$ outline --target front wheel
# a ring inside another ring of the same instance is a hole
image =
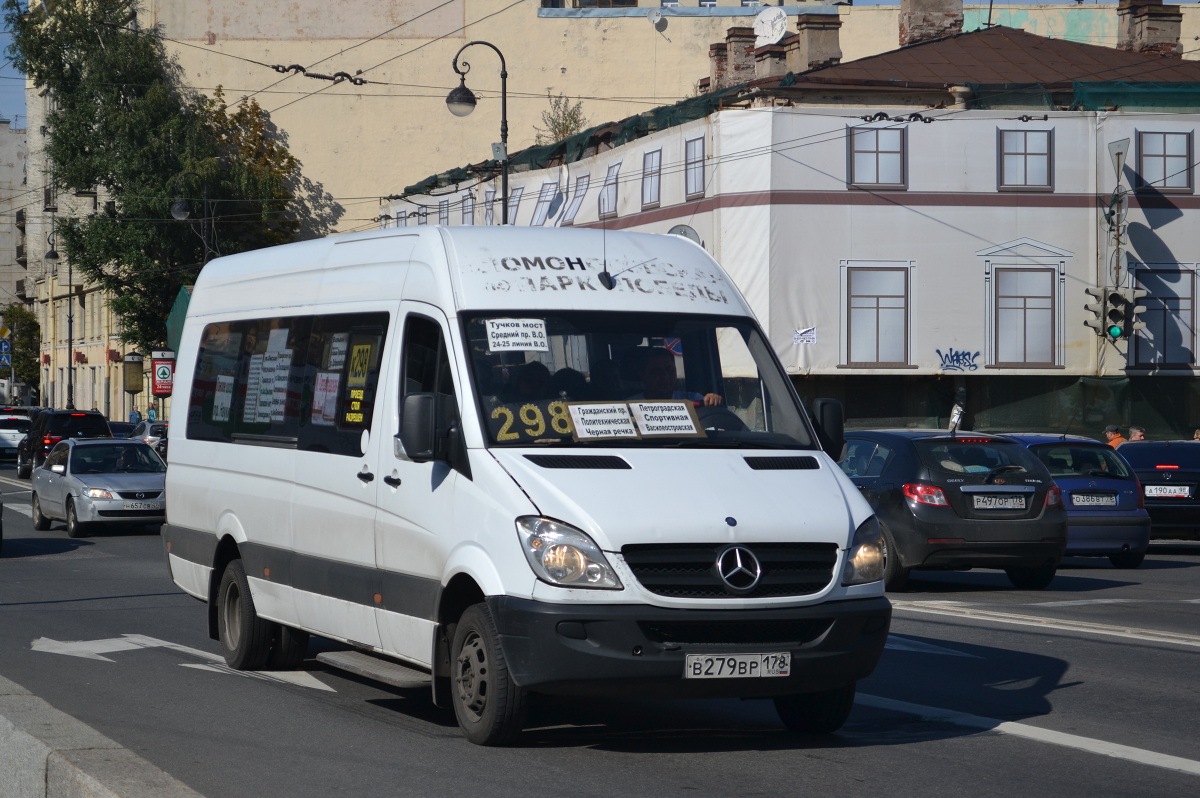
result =
[[[227,664],[237,670],[257,670],[263,668],[270,653],[271,639],[271,624],[257,616],[247,577],[241,559],[230,561],[222,575],[217,597],[218,633],[223,655]]]
[[[16,467],[17,477],[23,479],[29,478],[31,473],[31,467],[24,457],[18,451]]]
[[[903,590],[907,585],[911,569],[904,567],[901,563],[899,553],[892,535],[887,528],[880,524],[883,544],[884,570],[883,574],[885,590],[890,591],[896,591]]]
[[[499,641],[499,635],[490,612],[485,604],[478,604],[470,607],[464,612],[455,629],[452,647],[452,700],[458,723],[468,740],[479,745],[500,745],[510,742],[523,728],[526,706],[526,695],[512,680]]]
[[[780,718],[789,731],[798,734],[830,734],[840,729],[847,719],[852,709],[856,690],[856,683],[851,684],[819,692],[776,697],[774,703]]]
[[[1018,567],[1006,568],[1005,572],[1013,585],[1019,589],[1036,590],[1042,590],[1049,586],[1056,574],[1056,566],[1044,566],[1042,567]]]
[[[40,498],[36,493],[32,495],[31,510],[31,515],[34,530],[45,531],[49,529],[51,525],[51,519],[43,514],[40,505]]]
[[[78,514],[74,502],[68,499],[66,510],[66,529],[68,537],[73,538],[77,538],[82,537],[86,530],[86,526],[78,520]]]

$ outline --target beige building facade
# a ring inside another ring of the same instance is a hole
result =
[[[732,0],[704,4],[691,0],[668,6],[657,0],[619,8],[573,7],[597,4],[527,0],[454,0],[438,3],[403,0],[342,0],[333,14],[328,3],[294,0],[286,4],[248,5],[236,0],[145,0],[138,24],[158,27],[189,85],[208,94],[221,85],[231,102],[248,95],[269,111],[304,173],[340,206],[339,231],[377,227],[383,199],[439,170],[488,160],[500,133],[500,57],[486,46],[467,47],[459,58],[470,65],[465,83],[480,97],[477,110],[468,118],[453,117],[445,108],[446,95],[458,82],[453,59],[470,42],[483,39],[504,54],[510,153],[534,145],[550,95],[580,100],[590,124],[621,119],[695,95],[710,67],[709,48],[735,26],[751,27],[761,7]],[[123,419],[133,402],[144,412],[149,392],[131,395],[123,391],[122,364],[125,354],[100,292],[81,283],[64,259],[46,260],[51,218],[90,213],[104,198],[53,195],[38,138],[48,99],[31,87],[28,93],[29,154],[24,263],[10,263],[42,323],[42,404],[63,406],[71,392],[76,407],[96,408]],[[1099,45],[1117,45],[1116,4],[1069,5],[965,7],[964,29],[971,30],[988,22]],[[842,22],[840,44],[843,62],[896,48],[898,6],[830,6],[802,3],[784,5],[792,31],[800,14],[836,13]],[[1184,5],[1181,40],[1192,43],[1200,33],[1200,13]]]

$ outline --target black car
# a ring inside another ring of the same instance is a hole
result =
[[[40,413],[33,419],[30,429],[18,445],[16,469],[18,478],[28,478],[35,467],[39,466],[53,447],[63,439],[108,438],[112,436],[107,420],[101,413],[94,411],[60,410],[47,410]]]
[[[1118,451],[1133,468],[1142,486],[1146,509],[1151,517],[1151,539],[1200,539],[1200,496],[1197,491],[1200,484],[1200,441],[1131,441],[1120,445]]]
[[[871,504],[880,523],[885,545],[885,587],[890,590],[903,588],[912,569],[965,570],[973,568],[1002,568],[1016,588],[1042,589],[1051,584],[1065,549],[1067,521],[1060,491],[1043,463],[1023,445],[1003,437],[977,433],[951,433],[941,430],[847,431],[845,456],[840,465]]]

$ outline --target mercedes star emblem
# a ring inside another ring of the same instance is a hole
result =
[[[754,589],[760,581],[762,569],[757,557],[748,549],[741,546],[732,546],[723,550],[718,556],[715,563],[716,572],[729,591],[736,593],[745,593]]]

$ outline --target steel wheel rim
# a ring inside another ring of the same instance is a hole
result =
[[[487,700],[488,666],[487,652],[480,633],[472,631],[465,640],[457,658],[457,668],[455,679],[460,704],[473,720],[479,720],[486,709]]]
[[[223,609],[222,616],[222,621],[226,634],[226,641],[232,649],[236,648],[236,644],[240,631],[240,592],[232,581],[226,588],[224,598],[222,602]]]

